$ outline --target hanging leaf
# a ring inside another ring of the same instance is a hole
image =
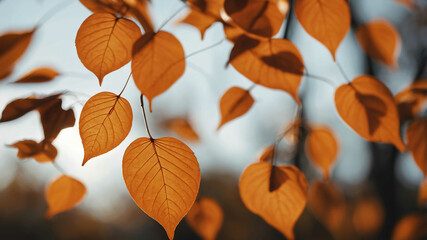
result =
[[[418,200],[418,204],[421,206],[427,203],[427,178],[425,177],[421,184],[419,188]]]
[[[225,11],[236,25],[243,29],[248,33],[267,38],[271,38],[278,33],[282,25],[288,9],[289,7],[288,1],[255,0],[225,0],[224,5]],[[279,4],[286,4],[284,12],[283,7]]]
[[[332,166],[337,156],[338,152],[338,143],[334,135],[328,128],[324,127],[311,127],[308,135],[306,141],[306,145],[305,145],[308,157],[318,166],[322,169],[325,179],[329,179],[329,174]]]
[[[290,94],[298,104],[301,104],[298,95],[298,91],[304,70],[304,66],[302,57],[295,45],[291,42],[285,39],[273,39],[265,41],[260,41],[241,36],[236,42],[231,52],[229,63],[239,72],[254,83],[270,88],[283,90]]]
[[[48,104],[42,106],[38,108],[41,117],[41,121],[43,128],[46,141],[51,142],[57,137],[61,130],[69,127],[73,127],[75,123],[75,116],[72,108],[67,110],[62,109],[62,99],[56,99]]]
[[[79,123],[79,129],[84,149],[84,157],[82,165],[85,165],[87,161],[94,157],[101,155],[117,147],[128,135],[131,129],[133,117],[131,106],[127,100],[111,92],[102,92],[95,95],[88,100],[84,106],[81,113]]]
[[[120,18],[108,13],[94,13],[85,20],[80,27],[77,33],[76,40],[76,46],[78,55],[81,61],[87,69],[94,73],[98,78],[100,84],[101,86],[104,76],[120,68],[129,62],[132,56],[132,47],[136,40],[141,36],[141,32],[138,26],[132,21],[124,18]]]
[[[275,147],[276,146],[272,145],[270,146],[269,146],[264,149],[263,150],[259,158],[259,162],[266,162],[271,163],[273,162]]]
[[[152,111],[151,103],[154,98],[167,90],[182,76],[185,70],[185,54],[181,44],[172,34],[162,31],[155,33],[148,33],[142,36],[135,44],[133,48],[132,73],[134,77],[135,84],[144,96],[146,96],[149,101],[150,111]]]
[[[125,2],[129,8],[129,10],[130,14],[136,18],[143,28],[145,32],[146,33],[150,33],[154,32],[154,27],[149,13],[148,12],[148,6],[147,2],[149,2],[152,0],[123,0],[123,2]]]
[[[238,87],[233,87],[228,89],[226,93],[221,97],[220,104],[221,121],[217,129],[217,130],[221,128],[224,124],[241,116],[250,110],[254,102],[254,100],[249,91]]]
[[[175,228],[181,220],[188,212],[192,206],[196,198],[200,184],[200,172],[199,165],[196,158],[190,148],[180,141],[169,137],[158,139],[140,138],[131,143],[124,153],[123,160],[123,175],[128,191],[136,203],[143,211],[162,225],[166,231],[169,239],[173,239]]]
[[[200,236],[205,240],[212,240],[216,239],[217,234],[221,227],[223,220],[223,212],[220,206],[214,199],[203,197],[196,201],[193,206],[188,213],[185,218],[189,226]]]
[[[427,117],[423,117],[425,118],[420,118],[413,121],[409,126],[406,133],[407,143],[409,149],[414,160],[424,175],[427,176],[427,121]]]
[[[401,49],[401,45],[400,34],[394,27],[391,23],[386,20],[376,20],[360,26],[356,31],[356,35],[359,42],[362,48],[368,56],[377,61],[387,65],[391,67],[397,68],[398,64],[397,60]]]
[[[55,70],[50,68],[38,68],[26,74],[15,82],[16,83],[39,83],[48,82],[52,80],[57,76],[60,74]]]
[[[373,235],[379,231],[383,224],[384,218],[384,210],[382,205],[380,201],[372,196],[368,198],[362,199],[357,202],[354,211],[352,219],[353,225],[355,229],[358,234],[364,236],[369,235]]]
[[[45,195],[47,203],[49,207],[48,211],[46,213],[46,217],[50,218],[58,213],[66,211],[72,208],[82,201],[82,200],[86,194],[86,189],[84,185],[79,181],[66,175],[62,175],[54,181],[47,187]]]
[[[418,213],[414,213],[416,214],[411,214],[406,216],[399,220],[394,229],[392,236],[392,240],[406,240],[411,239],[418,240],[427,239],[427,228],[425,227],[427,224],[427,218],[424,214]]]
[[[198,142],[199,141],[199,137],[197,133],[194,130],[188,120],[189,119],[183,118],[173,118],[164,122],[163,125],[165,128],[175,133],[181,138],[190,141],[194,142]]]
[[[26,51],[31,42],[35,29],[23,32],[11,33],[7,33],[0,36],[0,80],[10,75],[13,70],[16,63],[23,55]]]
[[[225,0],[189,0],[187,2],[190,8],[190,12],[179,22],[189,24],[195,27],[200,31],[202,40],[204,38],[204,34],[207,29],[212,26],[212,24],[216,22],[221,20],[220,11],[222,8]]]
[[[342,225],[346,217],[347,211],[347,205],[344,197],[341,191],[332,182],[326,181],[314,181],[311,185],[308,192],[308,207],[315,217],[327,227],[334,234],[342,230]]]
[[[13,147],[18,149],[17,157],[23,159],[31,158],[35,159],[38,163],[52,162],[54,161],[57,155],[57,149],[50,143],[46,141],[41,141],[43,142],[38,143],[32,140],[23,140],[10,145]]]
[[[398,108],[400,119],[402,123],[413,119],[422,111],[423,107],[427,102],[427,79],[418,80],[402,91],[395,96],[395,100]]]
[[[335,62],[336,59],[336,51],[350,29],[351,17],[349,6],[346,0],[297,0],[295,3],[295,13],[298,20],[307,33],[320,42],[330,51]]]
[[[54,95],[48,96],[43,98],[31,97],[21,99],[17,99],[9,103],[5,108],[2,113],[2,116],[0,120],[0,123],[9,121],[14,120],[24,115],[29,112],[34,110],[46,104],[48,104],[56,100],[62,94],[56,94]]]
[[[263,162],[261,163],[255,163],[246,168],[241,177],[239,185],[239,189],[241,198],[246,207],[252,212],[260,216],[269,224],[278,230],[289,239],[294,239],[293,229],[295,224],[305,207],[306,203],[307,182],[303,174],[295,166],[274,166],[269,163]]]
[[[387,87],[379,81],[372,77],[365,75],[356,78],[350,83],[342,85],[335,91],[335,104],[338,112],[342,119],[357,133],[363,138],[370,141],[390,143],[394,144],[400,151],[404,151],[406,147],[402,141],[400,135],[400,125],[396,106],[391,93]]]
[[[81,4],[83,4],[86,8],[95,13],[104,13],[117,14],[124,15],[128,9],[126,5],[123,1],[109,0],[79,0]]]

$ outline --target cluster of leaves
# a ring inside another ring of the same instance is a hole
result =
[[[297,19],[307,33],[325,46],[336,63],[338,48],[350,29],[351,17],[348,3],[343,0],[189,0],[186,3],[190,11],[180,22],[192,25],[199,29],[202,39],[206,30],[215,22],[221,22],[226,37],[233,45],[227,65],[231,65],[254,84],[248,89],[233,87],[226,91],[219,102],[221,118],[218,128],[248,112],[255,102],[250,90],[259,86],[284,91],[294,99],[298,106],[298,113],[292,123],[273,145],[264,150],[259,159],[244,170],[240,182],[240,195],[247,208],[262,218],[290,239],[294,238],[293,229],[308,201],[315,215],[333,231],[338,231],[337,221],[345,212],[340,195],[328,179],[339,151],[339,144],[333,132],[326,126],[314,126],[307,124],[301,116],[303,103],[298,94],[302,77],[317,78],[307,73],[302,56],[297,47],[286,37],[293,10]],[[148,99],[151,112],[153,99],[167,91],[185,73],[186,55],[179,40],[161,27],[156,31],[148,13],[149,0],[79,0],[83,5],[93,12],[80,26],[75,40],[78,56],[85,67],[96,75],[101,86],[105,76],[131,62],[132,71],[121,93],[101,92],[91,97],[84,106],[80,115],[79,129],[84,151],[83,166],[90,160],[114,149],[127,137],[132,127],[133,115],[131,105],[122,95],[131,76],[141,93],[141,105],[145,119],[143,96]],[[200,168],[194,152],[181,141],[172,137],[152,138],[145,118],[148,136],[136,139],[127,148],[123,157],[123,177],[129,193],[140,208],[164,227],[169,238],[173,239],[176,226],[187,214],[187,222],[205,239],[214,239],[221,225],[223,214],[219,205],[212,199],[202,197],[196,200],[200,183]],[[363,138],[369,141],[394,144],[401,152],[408,147],[421,170],[427,175],[427,118],[418,118],[427,97],[427,80],[420,80],[394,97],[387,87],[373,76],[363,75],[350,80],[343,74],[345,81],[335,90],[335,105],[338,113],[344,122]],[[73,126],[75,121],[73,110],[62,110],[62,93],[41,98],[33,97],[14,100],[4,110],[0,122],[15,120],[33,109],[40,113],[45,139],[39,143],[32,140],[24,140],[13,144],[20,158],[33,158],[40,162],[54,162],[57,152],[52,143],[62,129]],[[369,57],[391,68],[396,68],[401,43],[398,31],[387,20],[375,20],[357,27],[356,35],[360,45]],[[49,205],[48,216],[70,209],[83,199],[86,191],[83,183],[63,174],[47,188],[46,197]],[[297,146],[304,144],[309,157],[323,174],[324,180],[314,182],[309,189],[304,175],[296,166],[276,164],[277,146],[284,137]],[[25,32],[0,35],[0,77],[4,78],[12,72],[15,64],[24,53],[38,28]],[[49,81],[59,75],[55,70],[42,68],[33,71],[19,79],[16,83],[37,83]],[[186,119],[175,119],[164,124],[183,138],[197,141],[198,137]],[[402,121],[411,121],[407,131],[407,145],[402,141],[400,129]],[[275,38],[286,18],[285,38]],[[423,202],[427,199],[427,179],[420,198]],[[308,133],[304,138],[302,132]]]

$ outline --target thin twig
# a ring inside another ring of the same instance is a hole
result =
[[[154,139],[151,134],[149,130],[146,116],[144,105],[143,95],[141,94],[140,96],[140,100],[143,113],[144,120],[147,132],[152,142]]]

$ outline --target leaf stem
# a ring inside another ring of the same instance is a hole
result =
[[[199,53],[203,52],[212,48],[219,45],[226,40],[225,39],[225,38],[211,45],[204,48],[198,50],[185,56],[185,60],[186,59]]]
[[[54,16],[59,12],[64,9],[76,1],[70,0],[66,0],[56,5],[43,15],[40,19],[36,25],[36,29],[40,27]]]
[[[335,84],[330,80],[326,78],[320,76],[314,75],[308,73],[304,73],[305,78],[306,77],[320,80],[326,83],[332,87],[335,87]]]
[[[188,6],[186,5],[185,5],[180,8],[174,13],[164,22],[162,23],[157,31],[157,32],[159,31],[168,23],[177,15],[185,8]]]
[[[143,96],[141,93],[140,98],[140,100],[143,113],[144,120],[147,132],[149,136],[151,141],[155,140],[154,139],[151,134],[149,130],[148,124],[145,111],[144,104]]]
[[[350,79],[346,74],[344,70],[338,61],[336,61],[336,65],[337,65],[339,70],[340,70],[341,73],[344,77],[347,82],[347,83],[351,83],[351,80]]]
[[[65,175],[69,175],[67,174],[66,174],[64,170],[54,161],[53,160],[52,164],[58,171]]]
[[[289,27],[290,27],[293,11],[294,4],[294,0],[289,0],[289,10],[286,22],[284,36],[283,38],[286,39],[288,39]]]
[[[129,81],[132,74],[132,72],[131,72],[128,77],[126,82],[123,88],[119,94],[118,97],[120,97],[124,91],[127,86]]]

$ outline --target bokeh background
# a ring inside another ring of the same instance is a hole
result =
[[[16,157],[16,150],[6,145],[24,139],[42,140],[43,136],[37,113],[30,113],[16,121],[0,124],[0,239],[166,239],[166,235],[160,225],[145,215],[134,203],[128,193],[122,177],[121,164],[124,150],[133,140],[146,134],[139,102],[139,93],[132,80],[123,95],[131,103],[134,113],[132,132],[121,145],[112,151],[94,159],[82,168],[83,150],[78,130],[78,122],[74,127],[63,130],[54,143],[58,150],[57,164],[68,174],[80,180],[86,185],[88,193],[83,202],[75,209],[47,220],[43,217],[47,207],[44,198],[44,186],[60,174],[51,164],[40,164],[30,159],[22,161]],[[220,131],[215,131],[220,119],[218,103],[223,93],[232,86],[250,87],[252,83],[230,67],[224,67],[233,44],[225,41],[217,46],[187,59],[187,67],[184,76],[166,92],[153,101],[153,113],[147,116],[152,134],[156,137],[175,136],[162,127],[161,122],[174,117],[188,117],[202,140],[198,143],[187,142],[198,158],[202,174],[200,195],[215,198],[224,209],[225,217],[218,239],[284,239],[279,233],[245,208],[238,195],[239,176],[247,165],[253,162],[261,150],[274,142],[277,137],[293,119],[296,107],[290,96],[283,92],[257,86],[252,92],[256,102],[250,111],[242,117],[225,125]],[[17,66],[13,74],[0,83],[0,110],[13,99],[34,95],[44,95],[66,90],[75,94],[65,96],[64,108],[73,107],[78,120],[83,104],[91,96],[102,91],[120,92],[130,72],[130,64],[106,76],[101,88],[95,76],[85,68],[78,58],[74,42],[79,25],[92,13],[76,0],[71,0],[38,30],[29,49]],[[305,78],[302,83],[300,95],[304,102],[304,115],[310,124],[326,125],[333,129],[340,142],[340,152],[331,178],[351,203],[368,196],[379,200],[381,208],[388,209],[375,178],[375,162],[379,160],[372,149],[379,149],[387,153],[390,147],[381,144],[373,145],[363,140],[340,119],[335,109],[333,99],[334,89],[346,82],[327,49],[306,33],[293,16],[289,36],[302,53],[306,67],[311,74],[328,78],[334,83],[333,87],[319,80]],[[391,70],[379,64],[369,64],[355,39],[353,30],[349,33],[338,50],[337,59],[350,79],[371,71],[396,94],[412,82],[417,71],[420,50],[427,48],[426,1],[418,1],[421,7],[414,12],[391,0],[359,0],[350,2],[355,21],[362,23],[379,18],[384,18],[392,22],[402,35],[402,48],[398,70]],[[408,153],[393,155],[396,166],[391,176],[395,178],[394,206],[396,210],[392,217],[394,222],[408,213],[421,211],[417,208],[417,191],[423,176]],[[0,0],[0,33],[32,29],[43,16],[62,2],[53,0]],[[184,10],[163,28],[173,33],[181,42],[187,55],[225,39],[222,24],[216,23],[207,31],[203,42],[197,29],[191,26],[177,23],[188,10]],[[296,235],[298,239],[332,239],[325,227],[306,210],[297,224]],[[28,71],[41,66],[56,68],[62,75],[50,83],[26,86],[10,84]],[[149,8],[155,25],[159,26],[184,5],[179,0],[153,0]],[[390,233],[393,225],[381,220],[380,227],[372,233],[357,232],[351,236],[355,239],[378,239]],[[176,230],[176,239],[199,239],[183,220]],[[310,182],[321,177],[307,159],[302,157],[300,165]],[[289,163],[283,153],[278,162]],[[276,37],[283,37],[283,30]],[[282,149],[290,148],[283,143]]]

